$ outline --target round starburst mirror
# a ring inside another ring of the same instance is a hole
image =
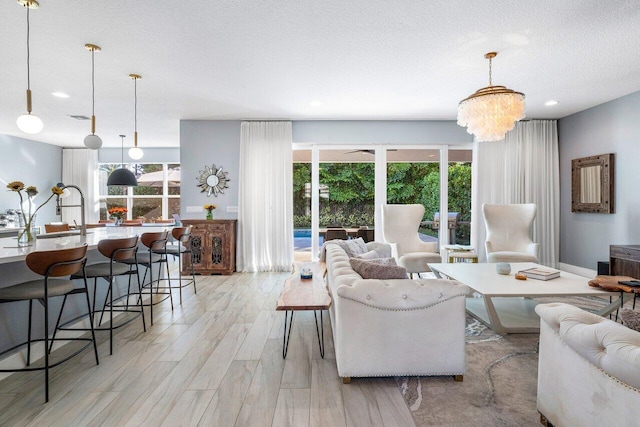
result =
[[[198,186],[200,187],[202,193],[206,192],[208,197],[212,194],[217,197],[218,193],[224,194],[224,189],[229,188],[228,183],[230,181],[227,177],[228,172],[223,171],[223,167],[218,167],[214,164],[210,167],[205,165],[205,169],[200,171],[200,176],[196,178],[199,182]]]

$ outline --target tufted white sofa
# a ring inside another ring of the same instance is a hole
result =
[[[471,290],[460,282],[438,279],[423,279],[365,280],[351,268],[346,252],[337,245],[329,243],[326,247],[327,285],[332,298],[330,313],[338,374],[346,384],[352,377],[411,375],[453,375],[460,382],[465,371],[465,297]],[[371,242],[366,245],[383,256],[390,256],[390,245]]]
[[[537,305],[536,310],[541,319],[537,406],[543,424],[550,423],[557,427],[566,426],[640,426],[640,333],[612,321],[567,304],[553,303]]]

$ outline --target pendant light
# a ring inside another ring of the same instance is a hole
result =
[[[101,48],[99,46],[92,44],[85,44],[85,48],[91,52],[92,68],[92,105],[91,128],[91,134],[87,135],[84,139],[84,145],[88,148],[94,150],[99,149],[102,145],[102,141],[100,137],[95,134],[95,124],[96,120],[95,115],[95,71],[94,56],[96,51],[100,52]]]
[[[457,124],[461,126],[467,126],[467,132],[475,135],[477,141],[498,141],[504,139],[506,133],[514,128],[515,123],[525,117],[525,94],[504,87],[506,86],[492,86],[492,60],[498,53],[490,52],[484,55],[489,61],[489,86],[480,89],[459,103]]]
[[[131,159],[138,160],[142,158],[144,153],[138,146],[137,118],[137,80],[141,79],[141,76],[136,74],[130,74],[129,77],[133,79],[134,83],[134,147],[129,149],[128,154]]]
[[[32,110],[32,100],[30,86],[30,23],[29,19],[30,13],[30,9],[35,9],[39,8],[39,3],[35,0],[18,0],[18,3],[27,8],[27,113],[18,117],[17,122],[18,128],[23,132],[29,134],[36,134],[42,131],[43,127],[43,122],[38,116],[31,114]]]
[[[107,186],[138,186],[137,180],[134,174],[129,170],[125,168],[124,159],[124,141],[125,135],[119,135],[121,138],[121,168],[113,171],[108,178],[107,182]]]

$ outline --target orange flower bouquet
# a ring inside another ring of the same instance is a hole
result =
[[[113,219],[115,219],[119,221],[123,219],[128,211],[128,209],[124,207],[119,207],[117,206],[112,208],[108,209],[109,216]]]

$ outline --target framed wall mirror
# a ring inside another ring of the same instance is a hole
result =
[[[581,158],[572,160],[572,212],[607,213],[614,213],[614,153],[609,153],[600,155]]]

